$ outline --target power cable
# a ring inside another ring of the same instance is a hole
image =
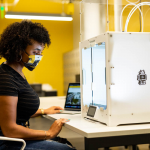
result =
[[[127,18],[125,26],[125,32],[127,32],[127,29],[129,21],[131,17],[138,7],[139,8],[141,6],[146,5],[150,6],[150,2],[144,2],[137,4],[130,12]],[[142,20],[142,33],[143,31],[143,25],[144,27],[143,22],[143,17]]]
[[[121,33],[123,31],[122,28],[122,16],[125,9],[127,7],[131,5],[137,6],[136,5],[135,3],[129,3],[131,4],[127,4],[122,10],[120,16],[120,27]],[[142,19],[143,17],[143,15],[140,9],[141,8],[138,8],[141,14]]]

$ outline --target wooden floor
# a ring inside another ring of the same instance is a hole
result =
[[[38,130],[48,130],[50,127],[52,123],[51,122],[51,121],[45,118],[41,117],[37,117],[35,118],[31,118],[30,121],[30,128]],[[84,137],[81,136],[73,132],[71,134],[69,130],[70,135],[67,137],[68,141],[70,141],[74,147],[76,147],[77,150],[84,150]],[[149,144],[144,144],[142,145],[138,145],[139,150],[149,150]],[[110,150],[131,150],[133,149],[131,148],[124,149],[126,148],[123,146],[119,147],[111,147]],[[64,127],[63,129],[59,135],[61,137],[63,137],[68,132]],[[104,150],[104,148],[99,148],[99,150]]]

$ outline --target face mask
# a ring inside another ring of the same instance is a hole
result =
[[[39,62],[42,58],[42,56],[40,55],[29,55],[25,52],[29,57],[29,61],[27,63],[23,62],[26,68],[31,71],[35,69],[35,68],[38,64]]]

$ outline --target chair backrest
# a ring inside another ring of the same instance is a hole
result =
[[[14,138],[10,138],[2,136],[0,136],[0,140],[11,141],[15,141],[24,143],[23,144],[23,145],[20,150],[24,150],[24,149],[26,146],[26,142],[22,139]]]

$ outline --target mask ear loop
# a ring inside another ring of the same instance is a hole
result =
[[[24,52],[29,56],[29,55],[25,50]]]
[[[19,56],[21,56],[19,61],[16,62],[20,62],[22,59],[22,55]]]

